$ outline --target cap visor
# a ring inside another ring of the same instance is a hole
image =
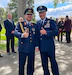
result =
[[[25,13],[28,15],[32,15],[34,13]]]
[[[40,12],[38,13],[43,12],[47,10],[42,10],[37,12]]]

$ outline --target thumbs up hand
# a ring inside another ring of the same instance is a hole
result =
[[[23,35],[24,33],[24,38],[28,38],[29,34],[30,33],[24,32]]]
[[[41,29],[43,30],[40,30],[40,32],[42,35],[46,35],[47,33],[45,29]]]

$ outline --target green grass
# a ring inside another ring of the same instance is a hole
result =
[[[2,29],[1,34],[5,34],[5,28],[3,26]]]
[[[1,38],[0,40],[6,40],[5,32],[5,28],[3,26],[1,33],[0,32]],[[18,38],[15,38],[15,42],[17,39]]]
[[[3,26],[1,33],[0,34],[1,36],[0,41],[6,41],[5,30],[5,28]],[[0,42],[0,50],[3,51],[1,50],[6,50],[6,43],[2,43],[2,45]],[[18,40],[15,36],[15,47],[19,46],[18,45]]]
[[[0,36],[1,36],[0,40],[6,40],[5,31],[4,27],[3,26],[1,33],[0,31]]]
[[[0,49],[1,51],[5,51],[6,49],[6,43],[0,43]],[[18,40],[19,39],[15,38],[15,46],[13,47],[17,47],[18,45]],[[10,46],[10,48],[11,48],[11,47]]]
[[[0,44],[0,48],[1,52],[2,50],[6,50],[6,44]]]

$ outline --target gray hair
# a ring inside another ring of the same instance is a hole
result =
[[[12,15],[11,13],[10,13],[11,12],[7,13],[7,17],[9,14]]]

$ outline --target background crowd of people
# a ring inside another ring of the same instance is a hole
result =
[[[69,16],[65,16],[67,17],[65,18],[58,19],[57,17],[55,22],[58,28],[58,33],[57,40],[63,42],[63,35],[66,34],[66,42],[69,43],[71,42],[71,34],[72,22],[70,18],[69,20]]]

